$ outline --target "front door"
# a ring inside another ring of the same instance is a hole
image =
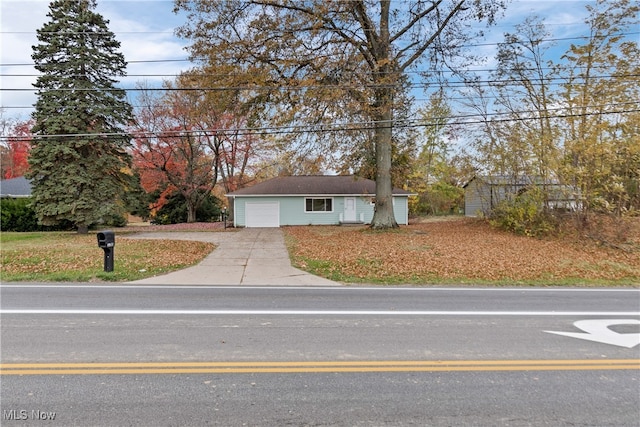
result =
[[[356,220],[356,201],[355,197],[346,197],[345,199],[344,210],[344,221],[347,222],[355,222]]]

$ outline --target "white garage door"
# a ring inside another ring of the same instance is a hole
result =
[[[279,216],[279,202],[256,202],[254,203],[247,203],[245,207],[245,213],[246,227],[279,227],[280,223]]]

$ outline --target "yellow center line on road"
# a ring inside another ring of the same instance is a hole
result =
[[[129,375],[134,374],[215,374],[264,373],[351,373],[378,372],[458,372],[481,371],[563,371],[590,370],[640,370],[640,359],[626,359],[596,360],[585,359],[581,360],[476,360],[458,361],[454,360],[444,361],[292,361],[270,362],[149,362],[81,363],[0,363],[0,375],[92,375],[115,374]]]

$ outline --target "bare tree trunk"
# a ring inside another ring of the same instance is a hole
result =
[[[196,222],[196,206],[190,203],[187,203],[187,223],[192,223]]]
[[[376,197],[375,210],[371,225],[372,229],[383,229],[398,228],[393,209],[391,172],[392,160],[392,125],[393,115],[391,90],[385,89],[380,91],[380,109],[381,113],[376,115],[377,116],[374,135],[376,162]]]
[[[389,58],[391,45],[389,27],[390,1],[384,0],[381,4],[379,27],[379,39],[372,42],[372,50],[376,60],[373,71],[373,80],[378,86],[375,92],[375,102],[373,106],[373,116],[375,120],[374,138],[376,161],[376,197],[375,210],[371,225],[372,229],[383,229],[398,228],[393,209],[391,172],[392,160],[392,138],[393,122],[394,84],[398,82],[398,71]]]

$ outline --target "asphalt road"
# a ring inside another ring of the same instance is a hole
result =
[[[44,422],[59,425],[329,425],[587,425],[638,426],[640,411],[640,291],[588,289],[352,288],[306,288],[138,286],[4,284],[0,287],[2,376],[0,385],[2,425],[40,425]]]

